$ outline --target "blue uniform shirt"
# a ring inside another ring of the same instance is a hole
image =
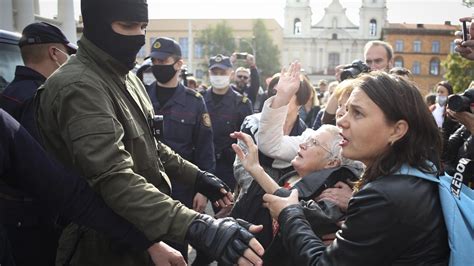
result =
[[[5,88],[0,98],[0,106],[21,124],[36,139],[38,139],[38,133],[35,121],[35,111],[33,101],[34,96],[37,90],[45,81],[46,77],[34,70],[25,66],[17,66],[16,68],[14,80]]]
[[[216,165],[214,151],[213,135],[210,118],[205,104],[202,95],[197,92],[186,87],[180,83],[171,98],[161,107],[157,97],[157,83],[155,82],[146,89],[153,105],[154,110],[156,115],[163,115],[163,134],[161,141],[172,149],[185,159],[193,163],[202,170],[214,173]],[[194,189],[182,185],[175,182],[171,179],[173,189],[171,196],[185,204],[187,207],[192,208],[194,193]]]
[[[236,155],[230,146],[237,141],[228,136],[235,131],[239,131],[242,123],[246,116],[253,114],[253,109],[251,103],[248,98],[229,88],[227,92],[217,104],[213,99],[212,94],[212,88],[205,93],[204,98],[211,118],[214,135],[214,144],[216,155],[216,175],[227,183],[232,190],[235,188],[235,179],[233,175],[233,163]]]
[[[202,95],[197,92],[185,87],[180,83],[173,95],[164,106],[160,106],[157,98],[156,87],[156,81],[148,88],[148,93],[154,108],[155,114],[164,116],[163,137],[162,142],[169,146],[182,157],[198,166],[202,170],[212,172],[215,170],[213,135],[211,124],[207,108],[204,102]]]

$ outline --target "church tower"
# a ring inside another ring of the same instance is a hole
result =
[[[362,5],[359,12],[360,18],[359,29],[361,38],[366,39],[381,39],[382,28],[387,24],[387,15],[386,0],[363,0]]]
[[[287,38],[292,36],[297,37],[309,36],[311,27],[311,19],[312,13],[310,5],[310,0],[287,0],[285,8],[285,21],[284,34]]]

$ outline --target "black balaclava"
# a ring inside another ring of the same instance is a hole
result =
[[[84,33],[85,37],[105,52],[123,64],[129,70],[133,69],[135,64],[136,56],[140,49],[145,43],[145,35],[138,35],[128,36],[119,34],[112,30],[111,23],[117,21],[148,22],[148,8],[146,0],[81,0],[81,9],[84,25]]]

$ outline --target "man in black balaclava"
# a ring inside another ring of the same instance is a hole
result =
[[[146,0],[82,0],[82,13],[84,24],[84,36],[80,39],[78,52],[57,72],[51,76],[37,93],[37,123],[46,149],[64,164],[79,171],[94,189],[115,212],[132,223],[151,240],[158,242],[148,250],[148,254],[112,241],[104,235],[90,229],[71,224],[63,232],[59,245],[56,264],[63,265],[71,262],[75,265],[143,265],[162,264],[183,265],[182,257],[176,257],[175,251],[162,244],[159,240],[169,240],[180,242],[187,240],[196,248],[201,249],[223,263],[261,264],[263,249],[248,231],[249,225],[242,227],[233,219],[216,220],[206,215],[196,213],[168,196],[171,192],[170,178],[204,195],[216,204],[224,207],[231,204],[232,196],[226,184],[212,174],[202,171],[175,153],[167,146],[157,140],[156,121],[152,105],[140,80],[129,71],[134,65],[136,54],[145,42],[145,28],[148,21]]]

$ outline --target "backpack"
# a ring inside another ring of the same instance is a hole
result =
[[[437,176],[422,172],[417,169],[409,167],[405,164],[398,172],[398,174],[404,174],[414,176],[437,183],[439,190],[440,200],[447,230],[450,250],[449,266],[456,266],[472,265],[472,253],[474,250],[474,190],[465,185],[467,179],[473,179],[473,174],[474,162],[464,158],[459,161],[456,173],[452,176],[446,174]]]

